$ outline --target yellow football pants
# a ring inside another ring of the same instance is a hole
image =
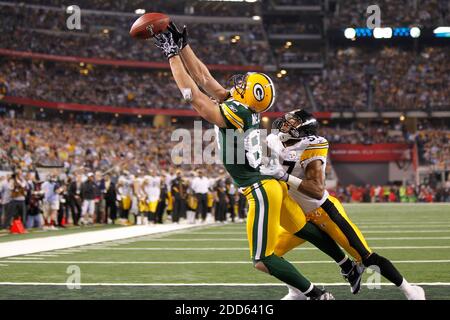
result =
[[[273,179],[267,179],[248,187],[244,189],[243,194],[246,196],[249,206],[247,221],[247,233],[250,252],[252,259],[256,261],[273,254],[279,238],[280,233],[284,230],[294,233],[303,228],[306,223],[306,218],[298,204],[293,199],[289,197],[286,184]]]
[[[318,227],[325,232],[349,254],[357,261],[361,262],[363,254],[365,257],[372,252],[360,230],[358,228],[349,218],[339,200],[331,196],[327,197],[334,205],[342,218],[340,222],[336,223],[323,208],[319,208],[315,212],[306,215],[308,221],[312,222]],[[278,242],[275,248],[275,254],[281,257],[289,251],[305,242],[305,240],[299,238],[288,230],[282,230],[279,235]]]

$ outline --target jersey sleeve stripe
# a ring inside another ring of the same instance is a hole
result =
[[[243,127],[244,126],[234,120],[227,111],[223,110],[224,111],[223,113],[229,122],[237,129],[242,129]]]
[[[300,161],[303,161],[313,157],[326,157],[328,152],[327,148],[321,148],[323,149],[309,150],[305,150],[302,155]]]
[[[240,117],[229,108],[226,104],[222,104],[223,107],[225,112],[227,112],[236,122],[241,124],[242,128],[244,126],[244,122],[242,118]]]
[[[328,144],[326,141],[325,143],[311,144],[308,146],[311,147],[326,146],[328,146]]]
[[[328,149],[328,146],[324,146],[326,147],[309,147],[304,150],[311,150],[324,149],[324,150]]]

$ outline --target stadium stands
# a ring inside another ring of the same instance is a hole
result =
[[[383,26],[431,26],[444,22],[448,13],[448,1],[442,0],[420,1],[409,0],[405,1],[400,1],[380,0],[375,3],[381,8],[381,17]],[[331,18],[331,25],[336,28],[351,27],[362,27],[366,26],[367,15],[366,10],[368,6],[375,4],[370,1],[360,1],[345,0],[341,1],[336,1],[336,9],[335,13]]]

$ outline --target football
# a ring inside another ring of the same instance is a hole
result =
[[[171,19],[166,15],[162,13],[146,13],[137,19],[133,24],[130,30],[131,37],[141,39],[147,39],[152,37],[159,33],[165,31]]]

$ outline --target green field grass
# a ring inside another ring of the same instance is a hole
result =
[[[209,226],[166,234],[148,236],[69,249],[1,259],[0,266],[0,299],[280,299],[287,291],[275,278],[254,270],[249,257],[244,224],[228,224],[217,226]],[[428,299],[450,299],[450,205],[409,205],[346,205],[348,214],[364,233],[371,247],[379,253],[391,259],[410,282],[423,283]],[[403,299],[402,295],[395,287],[384,285],[377,289],[363,288],[361,294],[352,296],[340,275],[338,267],[324,254],[309,244],[305,244],[285,256],[306,276],[314,282],[324,286],[339,299]],[[81,270],[81,289],[68,289],[65,284],[69,276],[67,268],[74,265]],[[366,273],[364,281],[373,278],[373,274]],[[11,236],[3,236],[3,241]]]

